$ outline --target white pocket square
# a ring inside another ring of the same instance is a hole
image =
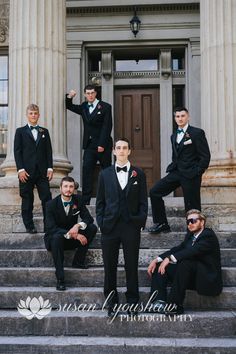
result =
[[[192,144],[192,140],[190,139],[186,141],[185,140],[184,145],[187,145]]]
[[[133,185],[137,185],[138,183],[136,180],[133,184]]]
[[[74,216],[80,213],[80,210],[72,214]]]
[[[101,114],[100,110],[99,112],[98,110],[97,114]]]

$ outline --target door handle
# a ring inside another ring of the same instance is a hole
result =
[[[141,130],[139,126],[137,124],[134,130],[136,131],[134,132],[139,132]]]

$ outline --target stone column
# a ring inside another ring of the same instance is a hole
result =
[[[202,185],[206,186],[203,195],[203,202],[224,203],[235,203],[236,197],[236,88],[236,24],[235,20],[236,16],[236,0],[201,0],[201,8],[201,71],[201,124],[207,135],[212,155],[210,166],[204,176]]]
[[[8,135],[8,147],[6,159],[2,166],[2,170],[6,172],[6,177],[0,180],[1,186],[5,186],[14,187],[18,186],[17,176],[13,153],[13,141],[16,128],[26,124],[26,106],[30,103],[35,103],[39,105],[40,109],[40,117],[39,124],[48,128],[52,139],[54,166],[54,175],[53,184],[57,184],[61,177],[67,174],[73,168],[67,158],[66,147],[66,128],[64,98],[66,85],[65,28],[66,11],[65,0],[10,0],[9,48],[9,112]]]
[[[173,131],[173,121],[172,98],[172,80],[171,53],[171,49],[166,49],[162,48],[160,55],[160,135],[161,157],[161,177],[164,177],[166,174],[166,168],[171,160],[172,150],[170,142],[170,137]]]

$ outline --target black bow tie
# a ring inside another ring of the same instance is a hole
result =
[[[127,166],[121,167],[117,166],[116,169],[117,173],[119,173],[121,171],[127,172]]]
[[[71,205],[69,206],[73,205],[73,201],[72,200],[68,202],[67,201],[63,202],[65,208],[66,207],[69,205]]]
[[[32,130],[34,129],[38,130],[39,128],[39,126],[37,125],[35,126],[30,126],[31,131]]]
[[[93,108],[93,103],[88,103],[88,107],[91,108],[89,107]]]
[[[177,130],[177,134],[184,133],[184,130],[179,128]]]

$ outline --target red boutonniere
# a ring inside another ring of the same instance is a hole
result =
[[[133,170],[131,174],[130,178],[135,177],[137,177],[137,171]]]

